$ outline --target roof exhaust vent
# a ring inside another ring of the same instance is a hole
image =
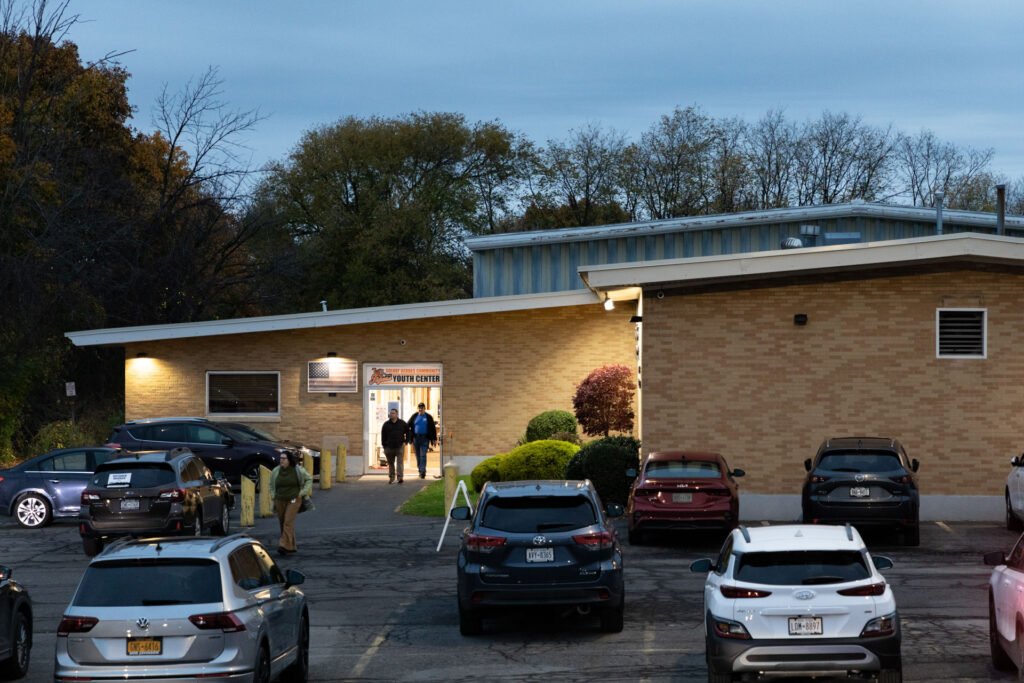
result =
[[[782,242],[780,248],[784,250],[788,249],[803,248],[804,246],[803,241],[798,237],[786,237]]]

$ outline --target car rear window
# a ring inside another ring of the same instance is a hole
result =
[[[647,478],[719,478],[721,473],[717,462],[701,461],[678,461],[649,461],[645,473]]]
[[[87,607],[142,606],[216,603],[222,600],[220,569],[218,563],[212,560],[169,559],[115,560],[93,563],[86,570],[73,600],[73,605]]]
[[[738,581],[774,585],[808,585],[831,584],[865,579],[871,576],[861,553],[856,551],[781,551],[777,552],[748,552],[740,556],[734,575]]]
[[[167,463],[153,463],[139,462],[137,463],[121,463],[105,465],[97,471],[92,480],[94,486],[109,488],[148,488],[174,483],[176,479],[173,468]]]
[[[481,525],[492,529],[515,533],[531,533],[547,531],[551,532],[576,529],[592,525],[598,521],[593,505],[586,496],[530,496],[528,497],[499,497],[491,499],[482,510]]]
[[[824,453],[817,467],[834,471],[858,472],[865,473],[888,472],[901,469],[901,464],[898,456],[891,452],[870,452],[860,451],[846,452],[839,451]]]

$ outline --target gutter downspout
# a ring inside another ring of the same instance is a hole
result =
[[[999,235],[1004,235],[1005,212],[1006,194],[1006,184],[996,184],[997,196],[997,211],[996,234]]]
[[[943,200],[944,196],[943,192],[939,191],[934,194],[935,199],[936,217],[936,235],[943,235],[943,227],[942,223],[943,217]]]

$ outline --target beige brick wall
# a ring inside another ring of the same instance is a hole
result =
[[[596,305],[418,320],[139,343],[126,348],[126,419],[161,416],[205,416],[205,383],[207,370],[264,370],[281,372],[281,422],[267,425],[281,437],[318,443],[325,433],[350,435],[350,456],[363,456],[363,394],[309,394],[305,387],[306,362],[331,352],[363,362],[443,362],[444,429],[455,433],[454,451],[458,455],[488,455],[509,450],[524,432],[528,420],[542,410],[571,409],[575,387],[592,369],[608,363],[624,363],[635,369],[634,333],[628,305],[609,312]]]
[[[746,493],[799,494],[805,471],[802,462],[829,436],[872,435],[898,438],[921,463],[919,478],[922,494],[1002,494],[1011,457],[1024,449],[1024,278],[1013,274],[962,271],[903,277],[646,298],[644,302],[643,405],[644,451],[675,448],[717,450],[725,455],[731,466],[747,470],[741,486]],[[988,359],[936,359],[935,321],[938,307],[982,307],[988,309]],[[809,324],[796,327],[792,316],[807,313]]]

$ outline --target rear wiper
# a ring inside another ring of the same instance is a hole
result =
[[[555,529],[560,528],[574,528],[577,526],[573,523],[547,523],[543,524],[537,524],[537,531],[542,531]]]
[[[173,599],[143,599],[141,602],[142,606],[170,605],[185,604],[190,604],[189,601]]]
[[[860,473],[860,470],[855,468],[837,468],[831,471],[841,472]]]
[[[825,576],[821,576],[811,577],[803,579],[801,583],[805,585],[827,584],[834,583],[840,583],[846,581],[843,577],[823,575]]]

